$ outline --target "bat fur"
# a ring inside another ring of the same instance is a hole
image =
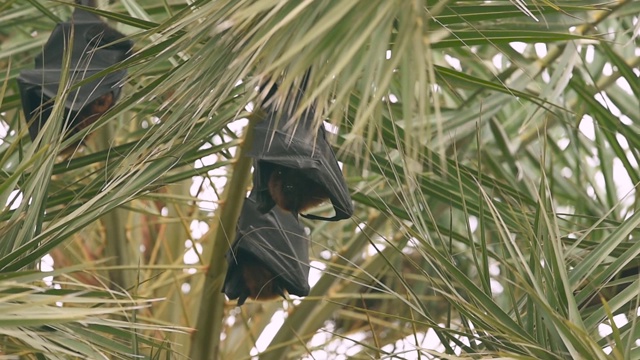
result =
[[[301,170],[294,169],[282,166],[274,165],[269,178],[268,187],[269,193],[276,204],[284,210],[297,214],[317,206],[324,202],[329,200],[329,193],[319,184],[318,184],[305,175]]]

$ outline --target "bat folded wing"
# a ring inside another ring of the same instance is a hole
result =
[[[284,296],[284,292],[299,296],[307,296],[310,290],[308,283],[309,267],[309,242],[302,227],[294,215],[275,208],[264,215],[258,210],[254,195],[245,200],[238,224],[236,239],[226,256],[229,266],[225,279],[223,291],[230,299],[238,299],[238,304],[242,305],[247,298],[265,300]]]

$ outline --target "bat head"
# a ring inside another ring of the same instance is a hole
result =
[[[274,203],[284,210],[292,212],[294,214],[302,213],[324,202],[329,200],[329,195],[326,189],[320,184],[311,179],[301,170],[272,164],[269,169],[270,172],[268,186],[269,194]]]
[[[295,295],[304,296],[308,295],[310,289],[308,284],[309,262],[308,250],[309,244],[302,227],[298,222],[296,217],[275,207],[265,215],[258,211],[253,193],[250,198],[246,199],[239,219],[236,239],[226,256],[229,267],[225,278],[224,293],[231,299],[238,299],[238,304],[242,305],[247,298],[262,300],[270,299],[283,296],[285,292]]]
[[[132,47],[132,43],[124,39],[124,35],[111,28],[95,15],[80,9],[76,9],[71,20],[57,25],[52,32],[42,52],[35,58],[35,69],[22,71],[18,78],[23,108],[26,118],[30,120],[30,134],[33,140],[51,113],[52,101],[57,95],[63,73],[67,70],[63,69],[66,48],[72,52],[68,71],[70,80],[68,85],[73,86],[122,61]],[[126,75],[126,70],[118,70],[83,84],[69,93],[65,100],[65,119],[71,119],[67,127],[96,119],[113,105],[119,96],[121,87],[120,83]]]

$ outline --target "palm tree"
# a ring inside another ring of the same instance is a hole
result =
[[[4,70],[0,90],[0,301],[0,353],[31,358],[145,358],[244,359],[397,358],[640,359],[638,315],[640,292],[637,200],[640,108],[639,2],[624,0],[603,3],[586,0],[559,2],[355,0],[349,1],[196,0],[98,2],[97,13],[134,42],[134,53],[120,67],[130,72],[120,102],[94,125],[64,140],[54,125],[44,129],[42,141],[30,143],[15,80],[20,70],[29,69],[56,22],[70,18],[72,5],[49,1],[11,0],[0,5],[0,62]],[[300,221],[310,230],[312,293],[303,299],[248,303],[239,308],[220,293],[226,267],[224,255],[234,237],[236,220],[250,184],[251,160],[245,154],[253,125],[261,119],[259,85],[277,80],[276,103],[289,98],[309,68],[311,75],[302,106],[315,104],[318,124],[325,119],[357,209],[351,220],[338,222]],[[92,133],[72,154],[57,154]],[[57,104],[52,119],[64,112]]]

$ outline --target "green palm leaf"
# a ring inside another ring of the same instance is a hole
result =
[[[99,1],[94,11],[135,42],[135,50],[125,62],[104,72],[127,68],[129,73],[120,102],[91,126],[63,142],[55,125],[62,125],[62,106],[54,107],[52,121],[36,144],[29,141],[15,79],[21,70],[30,68],[57,21],[70,18],[72,7],[61,2],[12,0],[0,7],[0,146],[0,352],[33,358],[189,358],[197,359],[402,358],[633,359],[638,357],[639,255],[635,186],[640,182],[638,125],[640,121],[638,2],[625,0],[609,3],[586,0],[536,3],[523,1],[286,0],[154,1]],[[312,74],[301,106],[315,104],[318,126],[324,119],[331,123],[331,136],[357,208],[352,220],[333,223],[300,220],[310,231],[313,287],[308,298],[249,303],[238,309],[220,293],[225,267],[224,254],[234,237],[236,219],[249,185],[251,159],[242,156],[248,149],[252,124],[262,116],[255,108],[264,95],[255,89],[270,81],[278,81],[277,104],[289,98],[309,68]],[[53,259],[53,273],[38,272],[42,258]],[[66,157],[57,153],[82,139],[85,144]]]

